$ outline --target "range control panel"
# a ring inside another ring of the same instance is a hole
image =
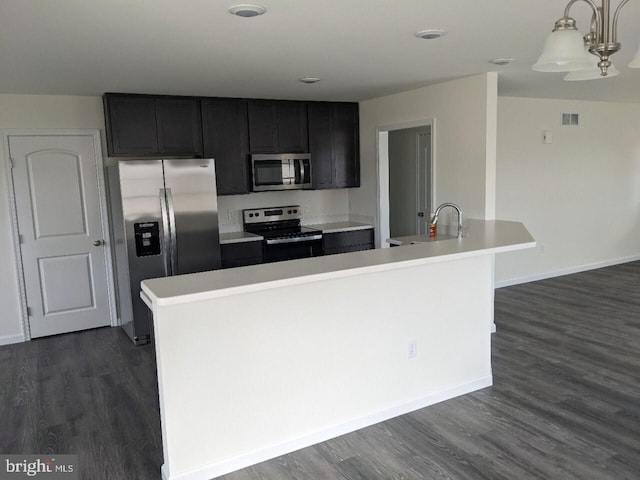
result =
[[[159,222],[145,222],[143,223],[134,223],[134,229],[136,252],[136,256],[140,257],[158,255],[161,253],[160,246],[160,237]]]
[[[244,224],[281,221],[284,220],[301,219],[302,215],[301,209],[299,205],[294,205],[292,206],[275,207],[256,209],[247,209],[243,210],[243,218]]]

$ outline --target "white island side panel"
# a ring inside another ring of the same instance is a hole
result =
[[[163,477],[167,480],[208,479],[491,384],[490,333],[493,306],[492,254],[350,275],[348,276],[169,305],[153,304],[164,454]],[[408,358],[409,341],[417,343],[417,357]]]

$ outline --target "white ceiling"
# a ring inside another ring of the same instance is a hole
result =
[[[500,95],[633,102],[640,102],[640,70],[626,67],[640,44],[640,1],[632,0],[623,8],[619,24],[619,39],[624,47],[613,58],[620,77],[586,82],[565,82],[561,75],[530,71],[555,20],[562,16],[565,1],[557,0],[256,0],[269,9],[263,17],[240,18],[227,13],[234,0],[0,0],[0,93],[95,95],[109,92],[359,101],[463,76],[498,70]],[[585,2],[577,2],[571,12],[583,34],[590,21],[591,11]],[[427,41],[414,37],[415,32],[428,28],[443,28],[449,32],[439,40]],[[512,57],[517,60],[509,66],[497,67],[487,61],[497,57]],[[309,86],[298,82],[298,78],[307,76],[322,77],[322,82]]]

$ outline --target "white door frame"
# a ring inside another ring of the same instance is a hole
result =
[[[415,136],[416,150],[416,155],[414,159],[415,163],[415,180],[416,202],[415,206],[416,210],[416,214],[422,210],[428,217],[433,210],[434,196],[433,194],[434,184],[432,175],[434,171],[433,166],[433,161],[431,149],[432,141],[432,133],[430,128],[422,131]],[[428,205],[426,211],[423,207],[423,202],[420,194],[425,192],[421,188],[421,182],[420,175],[422,171],[421,164],[423,159],[427,166],[426,170],[428,174],[424,185],[428,192]],[[422,218],[415,216],[416,234],[428,233],[428,227],[427,223],[430,217]],[[429,146],[428,157],[424,159],[420,147],[420,136],[427,134],[428,131],[429,139]],[[421,232],[421,227],[423,227],[424,232]]]
[[[390,209],[389,194],[389,161],[388,138],[389,131],[399,130],[430,126],[431,134],[431,176],[432,180],[431,203],[434,204],[436,197],[436,121],[434,117],[426,119],[377,127],[376,132],[376,141],[378,176],[378,190],[377,221],[379,236],[379,247],[386,248],[390,246],[386,241],[390,236],[390,230],[389,213]]]
[[[118,326],[114,287],[114,279],[111,252],[111,243],[105,185],[103,161],[99,129],[1,129],[4,152],[6,179],[10,213],[12,238],[19,296],[19,311],[21,318],[23,341],[31,340],[25,284],[18,228],[17,206],[15,196],[12,172],[12,163],[9,152],[9,136],[92,136],[95,150],[100,211],[102,218],[102,237],[107,248],[102,249],[104,253],[107,279],[109,313],[111,326]]]

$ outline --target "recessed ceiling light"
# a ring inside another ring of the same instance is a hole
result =
[[[229,12],[234,15],[247,18],[258,16],[263,14],[266,12],[266,8],[263,6],[255,4],[238,4],[229,8]]]
[[[442,29],[426,29],[415,33],[416,37],[428,40],[436,39],[444,36],[447,32]]]
[[[299,79],[300,82],[308,84],[313,84],[319,82],[321,79],[317,77],[304,77]]]
[[[489,60],[489,64],[490,63],[501,66],[509,64],[513,62],[515,58],[505,57],[499,57],[501,58],[496,58]]]

